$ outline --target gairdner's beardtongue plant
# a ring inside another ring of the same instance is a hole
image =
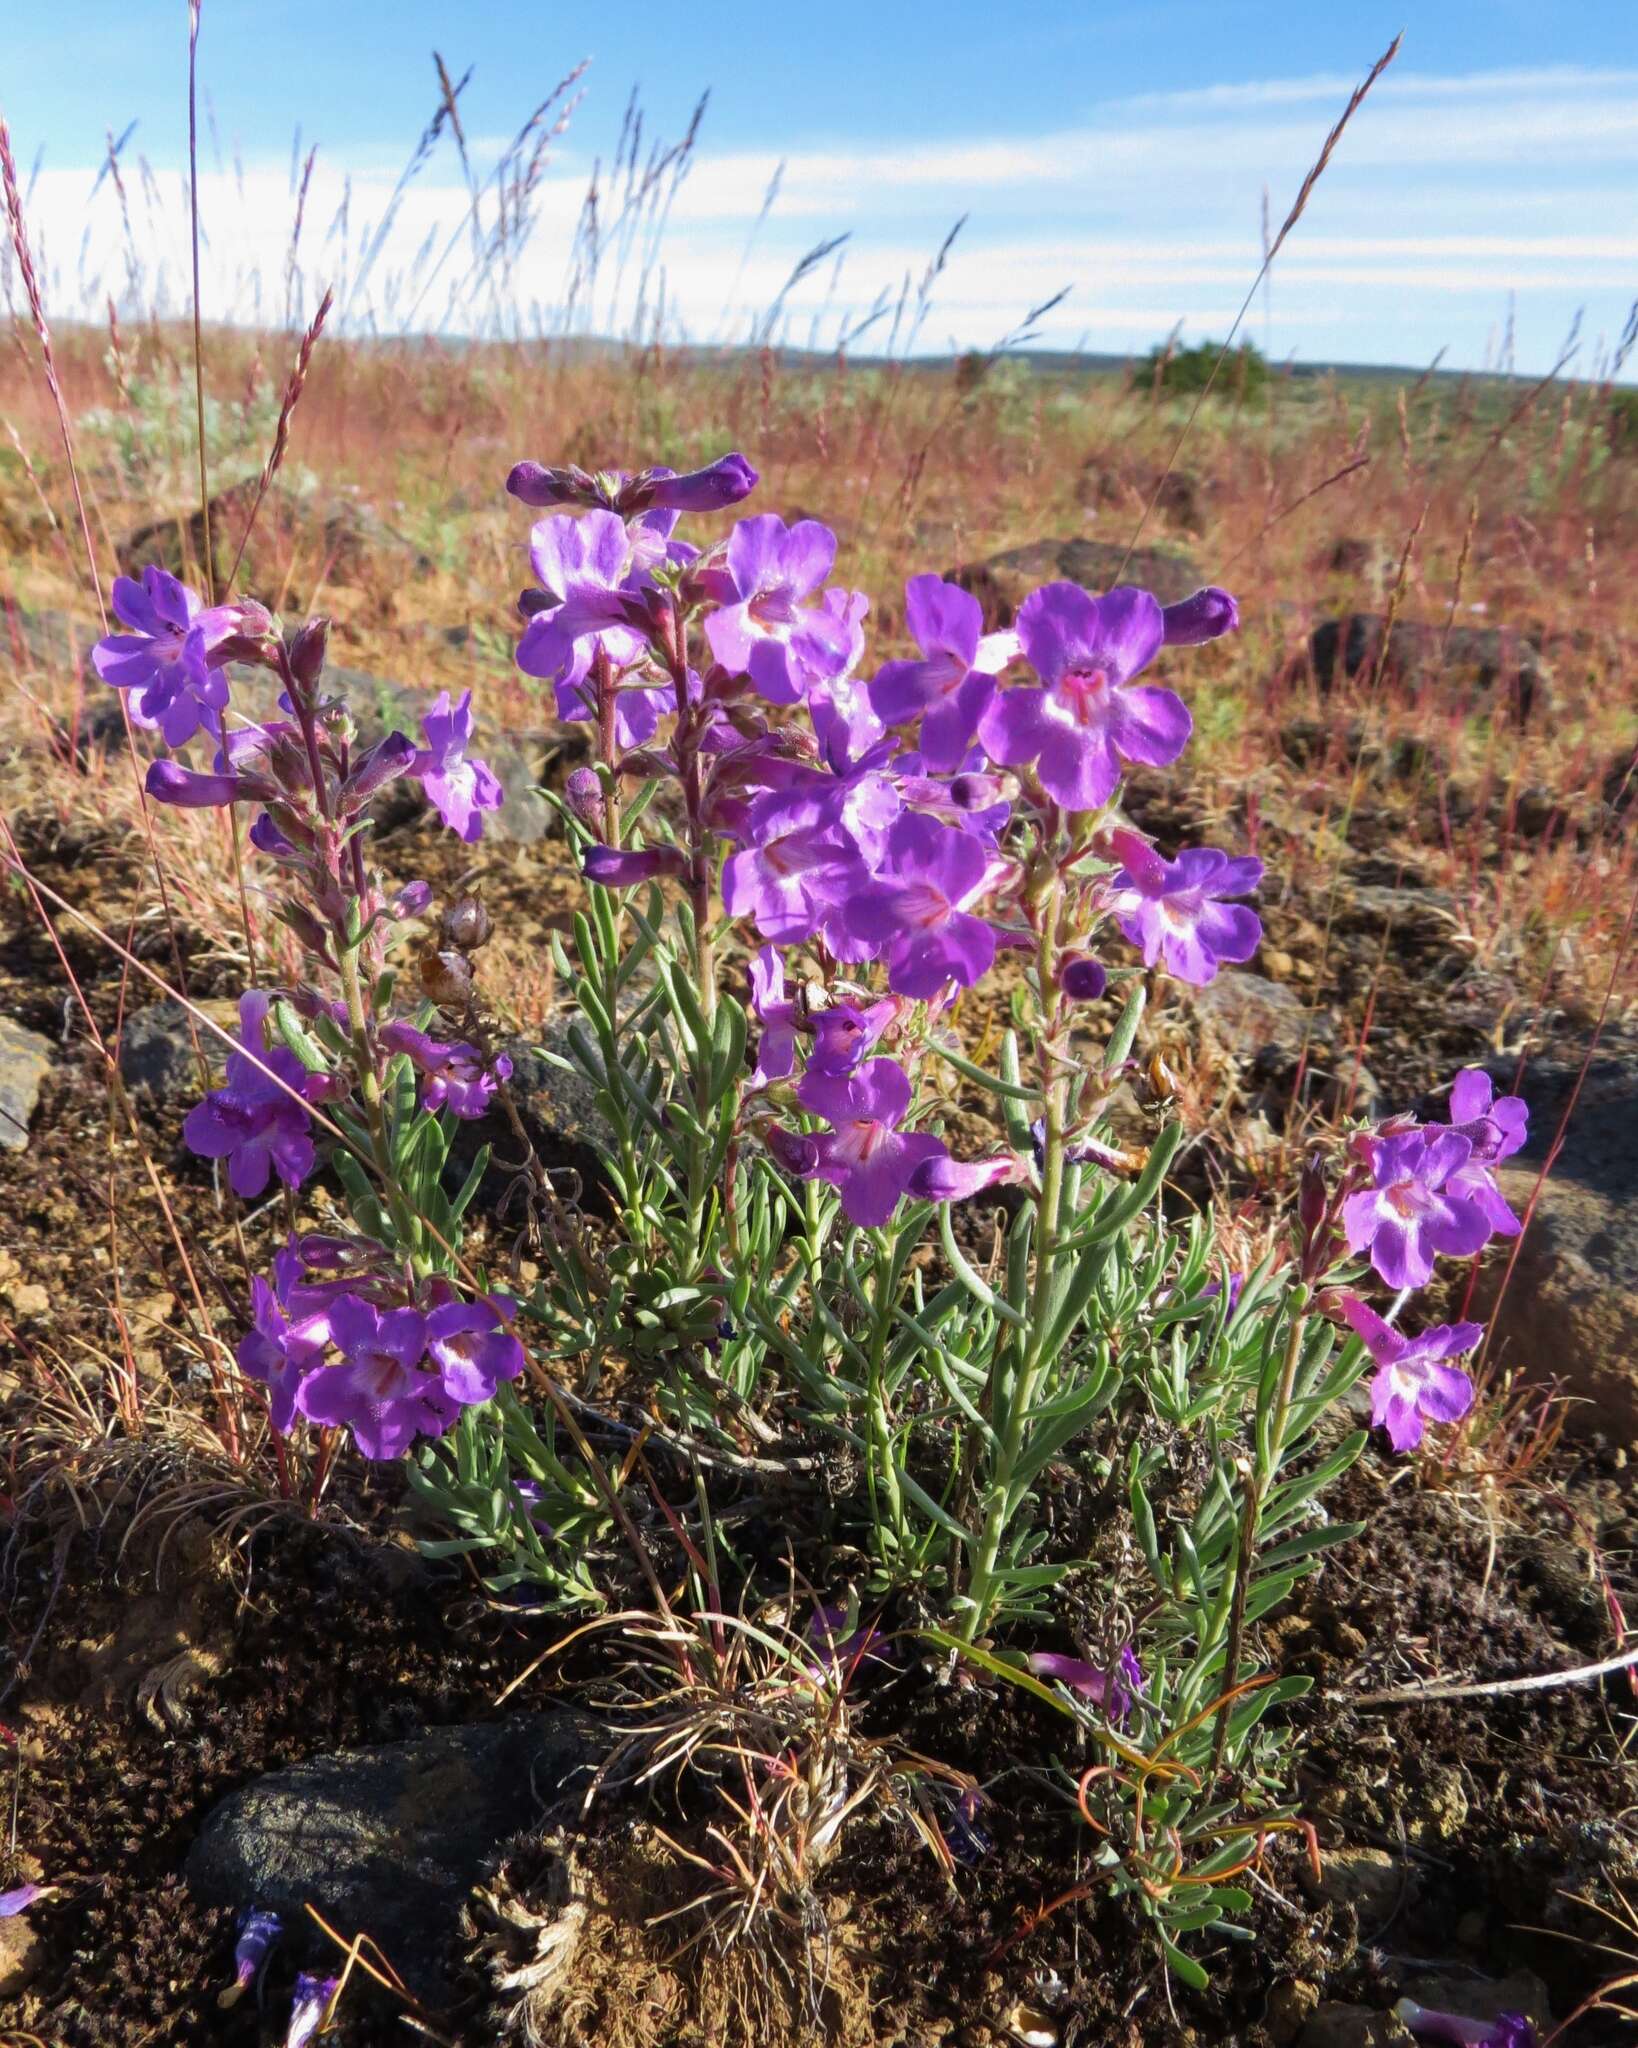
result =
[[[286,1240],[251,1288],[237,1359],[279,1435],[316,1432],[320,1483],[343,1433],[366,1459],[402,1459],[440,1555],[466,1554],[495,1593],[593,1606],[632,1464],[559,1445],[554,1375],[619,1360],[647,1440],[702,1471],[776,1470],[784,1431],[828,1442],[856,1475],[835,1513],[878,1607],[888,1602],[983,1684],[1022,1684],[1114,1758],[1169,1757],[1142,1795],[1122,1769],[1067,1780],[1067,1806],[1094,1824],[1111,1881],[1157,1920],[1171,1969],[1190,1970],[1179,1939],[1250,1904],[1229,1878],[1295,1822],[1278,1796],[1293,1750],[1277,1709],[1306,1682],[1269,1673],[1258,1625],[1350,1530],[1326,1521],[1319,1494],[1363,1448],[1363,1430],[1316,1447],[1316,1430],[1370,1370],[1373,1419],[1398,1451],[1468,1411],[1477,1325],[1400,1327],[1411,1292],[1515,1223],[1494,1171],[1525,1139],[1523,1106],[1475,1070],[1456,1077],[1446,1124],[1392,1118],[1304,1168],[1287,1235],[1249,1270],[1161,1200],[1182,1128],[1135,1129],[1128,1109],[1148,991],[1164,976],[1199,986],[1257,950],[1259,861],[1220,848],[1156,845],[1122,808],[1126,770],[1175,763],[1191,737],[1190,664],[1240,622],[1234,598],[1215,588],[1165,608],[1147,590],[1047,584],[993,632],[972,595],[928,574],[906,586],[907,645],[871,665],[864,595],[835,580],[836,537],[817,521],[731,515],[759,479],[733,454],[687,474],[517,465],[506,488],[536,512],[516,662],[591,740],[558,803],[589,894],[552,963],[574,1014],[545,1054],[596,1090],[613,1223],[593,1250],[540,1162],[527,1184],[539,1279],[516,1301],[468,1267],[461,1232],[486,1156],[451,1190],[456,1125],[508,1107],[510,1067],[479,1001],[475,956],[489,932],[482,905],[451,905],[420,965],[421,1001],[402,996],[396,956],[431,892],[413,880],[390,894],[369,861],[370,805],[389,782],[414,778],[446,827],[471,843],[503,796],[477,745],[470,694],[367,744],[345,700],[325,690],[322,620],[282,637],[257,606],[204,607],[171,580],[129,585],[98,664],[143,718],[200,747],[199,763],[154,762],[150,794],[195,810],[241,804],[305,966],[293,985],[248,994],[227,1075],[188,1119],[186,1140],[247,1198],[285,1201]],[[1122,1523],[1105,1565],[1082,1574],[1076,1637],[1060,1625],[1053,1595],[1080,1562],[1055,1535],[1041,1498],[1060,1473]],[[339,1230],[304,1225],[299,1205],[321,1161],[333,1166],[351,1219]],[[272,676],[265,695],[226,677],[230,663]],[[1371,1268],[1393,1299],[1366,1299]]]

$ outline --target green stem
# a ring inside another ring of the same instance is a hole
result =
[[[1248,1481],[1242,1523],[1234,1561],[1234,1583],[1227,1634],[1223,1680],[1223,1701],[1216,1719],[1209,1782],[1214,1782],[1222,1769],[1244,1641],[1247,1600],[1254,1571],[1260,1519],[1268,1491],[1278,1472],[1307,1320],[1307,1291],[1301,1288],[1292,1303],[1291,1321],[1276,1399],[1269,1418],[1267,1463],[1258,1455]]]
[[[1022,1346],[1017,1371],[1005,1392],[998,1447],[992,1459],[984,1512],[961,1631],[967,1641],[977,1641],[987,1628],[999,1596],[1000,1554],[1009,1518],[1009,1501],[1045,1361],[1044,1352],[1056,1279],[1057,1247],[1064,1181],[1069,1072],[1056,1044],[1059,1003],[1056,968],[1059,886],[1054,872],[1041,904],[1037,958],[1039,988],[1044,1128],[1041,1185],[1035,1204],[1034,1267],[1027,1326],[1017,1342]],[[1010,1337],[998,1360],[992,1403],[1003,1393],[998,1373],[1014,1342]]]

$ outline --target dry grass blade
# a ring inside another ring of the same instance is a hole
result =
[[[295,362],[285,388],[272,446],[258,479],[257,487],[231,568],[223,586],[222,594],[225,598],[234,588],[246,549],[266,495],[281,467],[288,447],[291,420],[307,380],[315,347],[334,303],[333,288],[326,288],[312,321],[304,333]]]
[[[1262,283],[1290,232],[1298,223],[1345,130],[1374,85],[1399,52],[1403,37],[1399,34],[1380,57],[1351,96],[1306,175],[1292,205],[1250,285],[1209,374],[1194,403],[1162,473],[1156,481],[1126,551],[1127,561],[1137,546],[1181,452]]]

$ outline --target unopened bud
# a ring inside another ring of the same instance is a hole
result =
[[[324,668],[330,624],[328,617],[321,615],[308,620],[292,634],[288,644],[288,657],[291,672],[296,682],[309,692],[316,688]]]
[[[583,766],[572,771],[565,783],[564,796],[567,806],[578,821],[589,829],[600,830],[604,819],[604,794],[602,782],[595,768]]]

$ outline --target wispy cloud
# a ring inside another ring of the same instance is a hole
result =
[[[1142,95],[1091,106],[1083,123],[1048,135],[971,135],[946,144],[857,150],[817,138],[786,153],[703,149],[680,189],[654,260],[633,254],[620,297],[583,300],[582,311],[603,327],[631,318],[640,276],[651,308],[662,292],[674,332],[739,339],[777,294],[803,251],[829,235],[850,239],[786,301],[787,336],[825,342],[918,279],[951,219],[969,214],[920,335],[925,346],[988,344],[1061,286],[1071,296],[1043,327],[1043,340],[1124,348],[1158,338],[1182,319],[1191,334],[1224,329],[1257,270],[1263,190],[1279,218],[1354,81],[1319,75]],[[1476,360],[1515,296],[1520,359],[1550,361],[1575,308],[1588,307],[1587,332],[1615,331],[1638,284],[1638,241],[1629,204],[1638,153],[1638,70],[1561,67],[1531,74],[1506,69],[1449,78],[1390,72],[1358,115],[1276,272],[1270,342],[1280,352],[1334,353],[1343,328],[1353,354],[1423,360],[1449,342],[1454,360]],[[463,294],[468,194],[439,160],[403,194],[364,292],[348,308],[355,324],[472,324],[495,313],[494,288],[475,304]],[[287,163],[201,178],[211,312],[280,318],[293,204]],[[89,206],[92,169],[43,173],[30,204],[45,241],[57,309],[93,308],[126,290],[127,257],[116,199],[107,183]],[[302,249],[308,307],[321,280],[353,281],[391,201],[396,169],[327,143],[314,176]],[[503,313],[525,327],[559,317],[587,169],[570,136],[535,196],[535,231],[505,278]],[[173,175],[139,200],[138,249],[161,252],[169,306],[183,304],[186,214]],[[776,172],[780,194],[770,219],[751,237]]]

